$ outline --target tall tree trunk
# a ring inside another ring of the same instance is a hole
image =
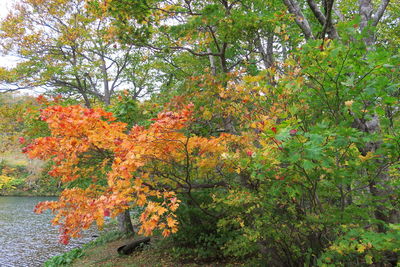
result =
[[[106,106],[110,105],[111,97],[111,93],[109,87],[108,75],[107,70],[106,62],[104,56],[101,56],[102,67],[101,65],[101,67],[103,76],[103,80],[104,98],[104,102]]]
[[[82,95],[84,99],[85,105],[87,108],[91,108],[91,104],[89,99],[86,93],[85,92],[81,92]]]
[[[359,13],[361,17],[360,28],[362,32],[368,25],[373,26],[377,26],[377,25],[382,17],[390,1],[391,0],[381,0],[381,4],[375,12],[374,11],[373,5],[371,0],[359,0]],[[368,35],[364,40],[365,44],[369,47],[373,46],[375,44],[376,38],[375,33],[372,28],[368,29]]]
[[[259,52],[261,56],[265,69],[266,69],[270,68],[273,64],[274,61],[273,56],[273,41],[274,37],[272,33],[271,32],[268,36],[267,41],[267,48],[265,52],[265,50],[262,43],[261,38],[258,34],[256,40],[256,45]]]
[[[368,31],[365,38],[363,40],[368,49],[373,49],[376,41],[376,37],[375,32],[372,28],[368,28],[368,26],[376,26],[383,14],[390,0],[382,0],[380,6],[374,14],[373,6],[371,0],[359,0],[359,12],[361,17],[360,28],[361,31],[366,30]],[[377,198],[382,203],[386,201],[391,201],[389,196],[393,194],[393,189],[388,185],[391,178],[385,163],[383,159],[377,159],[376,162],[380,167],[375,176],[369,182],[369,188],[371,195]],[[379,115],[374,114],[370,120],[363,120],[356,118],[355,119],[354,125],[360,130],[367,133],[379,133],[381,130]],[[395,223],[399,221],[400,214],[398,210],[388,210],[383,204],[376,207],[375,214],[376,219],[380,220],[386,223]],[[378,140],[367,144],[359,150],[364,156],[369,152],[373,153],[382,145],[382,140]],[[378,224],[378,228],[380,232],[384,232],[385,230],[382,224]]]
[[[117,215],[117,218],[119,229],[122,233],[127,234],[134,234],[134,231],[132,223],[130,217],[129,209],[128,209],[123,212]],[[102,66],[101,65],[103,76],[104,98],[104,102],[105,106],[109,106],[111,101],[111,93],[109,88],[108,75],[107,71],[106,62],[104,56],[101,56]]]

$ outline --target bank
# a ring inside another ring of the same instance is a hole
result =
[[[168,240],[164,240],[160,237],[153,237],[150,243],[137,249],[129,255],[119,255],[117,249],[122,246],[128,244],[141,237],[140,236],[130,237],[123,236],[117,230],[109,230],[111,231],[102,232],[97,239],[85,245],[81,248],[72,250],[48,260],[43,266],[48,267],[64,266],[75,267],[89,266],[98,267],[137,267],[148,266],[155,267],[159,266],[165,267],[186,266],[190,267],[203,266],[247,266],[242,262],[238,262],[223,260],[218,260],[212,259],[208,262],[204,260],[200,262],[190,259],[179,258],[174,255],[173,248]]]

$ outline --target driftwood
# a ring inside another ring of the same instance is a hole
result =
[[[143,244],[148,244],[150,241],[150,237],[143,237],[132,241],[132,242],[118,248],[117,250],[120,255],[129,255]]]

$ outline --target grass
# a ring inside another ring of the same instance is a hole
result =
[[[191,262],[182,262],[171,254],[171,249],[166,243],[161,241],[160,238],[154,237],[149,245],[144,245],[141,249],[134,252],[130,255],[120,255],[116,252],[118,248],[131,242],[138,237],[127,237],[114,230],[102,234],[100,237],[86,245],[81,249],[76,249],[52,258],[46,262],[45,267],[61,266],[84,267],[174,267],[185,266],[189,267],[206,266],[244,266],[241,264],[230,263],[230,264],[218,262],[214,263],[203,264]]]
[[[160,246],[160,243],[156,240],[150,245],[145,246],[140,250],[135,252],[130,255],[119,255],[117,252],[118,247],[122,246],[136,239],[131,237],[129,238],[122,238],[101,244],[101,243],[94,246],[90,246],[84,250],[84,256],[75,260],[71,266],[76,267],[86,266],[112,267],[133,267],[152,266],[156,267],[158,266],[162,267],[173,266],[200,266],[196,264],[184,264],[178,262],[171,257],[165,247]]]

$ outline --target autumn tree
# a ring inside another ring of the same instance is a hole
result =
[[[143,70],[151,57],[141,50],[135,50],[132,45],[117,44],[112,36],[113,28],[107,18],[101,17],[96,17],[85,11],[85,1],[81,0],[55,1],[33,1],[27,0],[16,3],[12,12],[1,22],[2,53],[18,55],[21,60],[14,68],[2,68],[1,75],[2,82],[13,85],[7,89],[15,90],[42,86],[70,97],[77,97],[84,100],[86,106],[90,106],[93,98],[109,106],[112,97],[118,88],[131,89],[136,98],[152,91],[154,87],[148,82],[150,73]]]
[[[26,128],[24,122],[24,113],[28,109],[35,106],[35,101],[33,97],[27,96],[23,96],[12,94],[0,94],[0,141],[1,145],[0,148],[0,152],[13,151],[19,150],[19,143],[18,138],[22,136]]]
[[[148,128],[134,126],[129,133],[125,133],[126,123],[115,122],[111,114],[98,109],[86,109],[79,106],[62,107],[53,105],[42,112],[42,119],[48,123],[52,135],[37,139],[24,149],[30,157],[53,160],[55,164],[50,174],[66,182],[88,179],[99,182],[86,188],[77,187],[64,190],[59,201],[42,203],[36,208],[40,212],[47,207],[57,213],[53,223],[62,225],[62,241],[67,242],[70,237],[77,236],[82,229],[86,229],[95,221],[101,228],[105,216],[114,216],[131,206],[144,206],[145,208],[141,216],[141,233],[149,235],[157,228],[163,230],[164,237],[177,231],[177,223],[174,213],[181,202],[176,194],[190,194],[197,189],[211,188],[226,185],[219,175],[212,170],[219,164],[218,160],[221,153],[227,149],[225,144],[236,138],[224,134],[217,138],[208,138],[186,135],[184,129],[191,120],[192,109],[190,105],[179,113],[167,112],[161,113]],[[208,179],[197,176],[201,173],[210,173]],[[90,168],[80,168],[86,162],[92,163]]]

